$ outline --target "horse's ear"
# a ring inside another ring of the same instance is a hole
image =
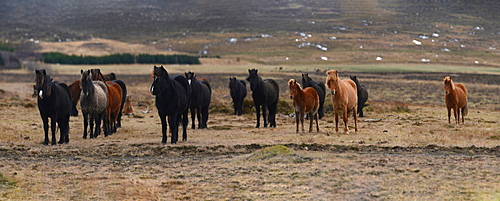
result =
[[[42,72],[45,76],[46,74],[46,70],[44,69],[42,69]]]
[[[81,74],[83,74],[83,69],[81,69]]]
[[[258,73],[258,69],[255,69],[255,73],[257,74]]]

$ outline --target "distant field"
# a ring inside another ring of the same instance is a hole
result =
[[[329,69],[360,72],[432,72],[455,73],[495,74],[500,74],[500,68],[492,67],[462,66],[423,64],[384,64],[362,65],[283,65],[272,65],[252,64],[248,63],[240,65],[216,64],[188,65],[165,65],[165,66],[169,72],[177,73],[181,73],[189,71],[202,72],[246,73],[248,69],[256,68],[263,72],[275,72],[280,71],[279,67],[282,67],[281,71],[285,72],[304,71],[314,71],[318,69],[322,71]],[[154,65],[132,64],[134,65],[50,65],[50,68],[55,72],[62,74],[79,74],[81,69],[101,68],[105,72],[113,72],[121,74],[150,74]]]

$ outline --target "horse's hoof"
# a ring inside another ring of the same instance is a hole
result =
[[[187,138],[183,138],[182,141],[187,141]]]
[[[176,142],[173,142],[170,144],[175,145],[176,145]]]
[[[58,141],[58,144],[63,144],[65,142],[61,141]]]
[[[166,145],[166,142],[163,142],[160,144],[165,145]]]

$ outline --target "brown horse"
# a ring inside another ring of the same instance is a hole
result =
[[[355,132],[358,132],[357,113],[357,105],[358,107],[357,98],[357,88],[355,82],[349,79],[341,80],[338,76],[338,71],[334,70],[327,71],[326,85],[331,91],[332,96],[332,100],[334,107],[335,120],[336,128],[336,132],[338,132],[338,128],[339,114],[341,111],[343,114],[343,119],[345,128],[343,132],[347,133],[349,132],[348,125],[348,116],[353,112],[355,127]]]
[[[448,121],[451,125],[450,115],[451,117],[451,109],[453,109],[455,118],[456,124],[460,124],[460,115],[462,115],[462,123],[464,123],[464,116],[468,114],[467,99],[467,93],[468,93],[466,88],[463,84],[459,83],[454,84],[450,76],[444,78],[445,101],[448,113]]]
[[[134,113],[134,112],[131,99],[130,96],[131,95],[127,95],[126,99],[122,112],[122,114],[127,115],[133,115]]]
[[[319,132],[318,115],[319,101],[319,97],[317,92],[314,88],[310,87],[306,87],[303,91],[302,89],[295,79],[290,79],[288,83],[289,88],[290,92],[290,98],[292,99],[292,103],[295,110],[296,122],[296,132],[299,132],[299,119],[302,126],[302,132],[304,132],[304,116],[307,112],[310,122],[309,132],[312,132],[313,120],[314,118],[316,121],[317,132]]]
[[[104,77],[100,71],[100,69],[91,69],[91,74],[92,80],[105,82],[108,89],[108,106],[106,110],[106,116],[104,119],[104,132],[105,136],[111,135],[116,132],[116,128],[117,128],[116,124],[118,116],[121,111],[122,101],[122,89],[119,84],[112,81],[105,81]]]
[[[76,107],[77,104],[80,98],[81,90],[81,80],[76,80],[70,85],[69,86],[71,94],[72,100],[72,105],[70,113],[71,116],[78,116],[78,111]]]

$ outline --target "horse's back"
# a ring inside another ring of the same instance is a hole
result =
[[[467,89],[464,84],[460,83],[456,83],[455,86],[457,88],[461,89],[463,92],[466,97],[468,93]]]
[[[277,82],[275,80],[271,79],[267,79],[263,81],[269,86],[266,87],[268,98],[269,103],[277,103],[279,95],[279,86]]]
[[[175,89],[177,92],[180,99],[180,103],[185,103],[186,105],[190,105],[188,104],[191,97],[191,89],[190,85],[188,81],[185,77],[180,75],[176,75],[171,78],[174,82],[174,85],[177,85],[183,88],[176,87]]]

